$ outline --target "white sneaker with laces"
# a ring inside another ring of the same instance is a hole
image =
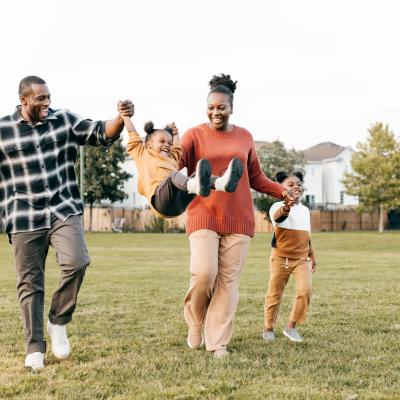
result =
[[[69,341],[67,336],[66,329],[66,325],[60,325],[54,324],[48,321],[47,328],[48,334],[50,335],[52,352],[56,358],[61,359],[66,359],[70,355],[71,349]]]
[[[44,368],[44,353],[38,352],[35,352],[28,354],[25,359],[25,367],[30,368],[31,368],[33,372],[37,372],[39,370]]]

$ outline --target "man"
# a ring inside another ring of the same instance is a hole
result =
[[[37,370],[43,367],[46,348],[43,329],[44,283],[44,268],[49,245],[54,246],[61,271],[59,286],[53,296],[47,326],[53,353],[59,359],[67,359],[71,350],[65,327],[71,320],[76,306],[77,297],[86,269],[90,262],[85,242],[81,218],[83,207],[78,188],[74,167],[79,146],[87,144],[93,146],[110,146],[119,136],[124,127],[123,116],[132,116],[134,111],[133,103],[128,100],[118,102],[118,116],[109,121],[92,121],[65,110],[50,109],[50,93],[45,81],[37,76],[29,76],[21,80],[19,87],[20,104],[13,114],[0,118],[0,211],[10,242],[14,245],[18,295],[26,343],[26,353],[25,366]]]

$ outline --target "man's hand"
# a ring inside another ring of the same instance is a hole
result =
[[[134,115],[134,107],[133,103],[129,100],[118,101],[117,105],[118,115],[114,119],[106,121],[105,126],[105,134],[107,138],[114,140],[118,139],[118,138],[124,127],[124,117],[129,119],[130,117]]]
[[[118,112],[122,118],[125,117],[132,117],[134,114],[134,106],[132,102],[133,101],[128,100],[118,101],[117,108]]]

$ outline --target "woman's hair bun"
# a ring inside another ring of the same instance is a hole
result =
[[[275,176],[275,180],[279,183],[282,183],[288,176],[288,174],[284,171],[278,171]]]
[[[211,90],[216,87],[221,85],[226,87],[227,88],[233,93],[235,92],[236,88],[237,81],[233,81],[230,76],[231,75],[226,75],[221,73],[220,76],[216,75],[215,74],[211,80],[210,79],[209,85]]]
[[[144,131],[148,134],[152,134],[154,131],[154,123],[151,121],[149,121],[145,123],[144,127]]]

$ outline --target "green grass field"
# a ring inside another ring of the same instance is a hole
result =
[[[264,295],[268,277],[269,235],[259,234],[253,239],[242,278],[238,311],[236,315],[234,335],[229,348],[232,353],[228,359],[216,360],[203,350],[191,351],[186,347],[186,328],[182,313],[182,301],[189,282],[187,238],[182,234],[90,234],[86,236],[92,260],[81,291],[77,310],[68,330],[73,351],[70,360],[59,362],[47,350],[46,367],[40,374],[32,374],[24,369],[23,335],[16,295],[12,248],[7,244],[5,234],[0,239],[0,399],[296,399],[400,399],[400,302],[399,297],[400,233],[322,233],[313,235],[319,269],[314,277],[314,294],[308,322],[299,329],[306,339],[303,344],[293,344],[283,337],[281,332],[289,312],[293,295],[293,281],[288,285],[278,320],[278,339],[273,343],[265,343],[261,338]],[[57,282],[58,270],[53,252],[49,253],[46,274],[46,313]]]

